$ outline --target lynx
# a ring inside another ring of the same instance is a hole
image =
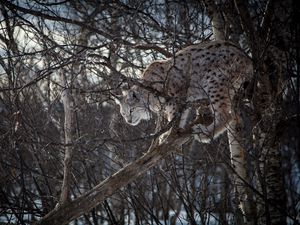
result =
[[[179,106],[178,101],[184,97],[187,105],[180,118],[180,127],[183,128],[192,122],[189,120],[190,114],[197,114],[199,108],[190,107],[189,104],[197,103],[197,101],[206,100],[209,102],[209,107],[210,111],[213,116],[213,120],[210,124],[204,123],[194,124],[193,129],[196,139],[202,142],[207,142],[217,137],[226,130],[233,117],[233,112],[232,101],[237,91],[245,80],[249,79],[253,69],[251,60],[242,50],[232,43],[224,41],[216,41],[189,46],[183,49],[170,58],[152,63],[146,68],[142,75],[142,83],[146,88],[136,85],[132,86],[129,90],[124,91],[122,96],[115,101],[120,105],[120,111],[126,122],[134,126],[138,124],[142,120],[149,120],[151,117],[151,111],[159,115],[163,115],[169,122],[178,114]]]

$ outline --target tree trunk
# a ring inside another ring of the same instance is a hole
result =
[[[231,161],[234,172],[234,183],[237,193],[239,205],[244,215],[244,224],[254,224],[254,220],[256,217],[253,203],[250,199],[249,188],[247,188],[245,182],[249,184],[249,178],[247,175],[247,170],[246,151],[242,142],[241,126],[241,119],[237,113],[229,126],[228,124],[228,130],[227,130],[229,147],[231,155]],[[205,1],[207,9],[209,13],[212,18],[212,22],[213,32],[215,40],[226,40],[226,32],[225,28],[230,26],[229,24],[225,25],[224,17],[221,15],[221,11],[218,9],[218,5],[214,4],[213,1]],[[234,101],[234,99],[231,100]]]
[[[64,140],[65,146],[63,175],[63,182],[62,184],[60,197],[59,204],[61,205],[66,203],[70,200],[70,196],[72,169],[73,146],[74,140],[73,142],[74,128],[74,103],[73,98],[70,92],[70,86],[69,88],[66,80],[65,75],[65,74],[61,72],[61,83],[64,88],[65,86],[65,90],[63,90],[62,95],[62,100],[64,108]]]
[[[243,144],[241,136],[242,130],[241,118],[237,115],[231,123],[227,132],[231,157],[231,162],[234,172],[234,178],[235,176],[234,182],[237,193],[239,205],[244,216],[244,224],[255,224],[256,216],[255,208],[253,200],[251,198],[250,188],[247,186],[251,185],[247,170],[247,166],[246,151]]]
[[[60,74],[60,79],[61,85],[64,89],[61,97],[64,108],[64,139],[65,147],[63,169],[64,174],[63,181],[59,203],[61,205],[67,203],[70,199],[71,182],[72,170],[72,160],[74,153],[74,143],[76,132],[76,113],[75,108],[78,112],[80,108],[84,106],[84,100],[80,94],[72,92],[72,87],[76,92],[76,88],[80,86],[79,83],[83,86],[87,85],[87,81],[85,71],[82,67],[81,61],[77,59],[72,66],[71,71],[66,71],[62,70]],[[79,54],[82,50],[83,46],[87,46],[87,42],[89,35],[86,29],[82,29],[77,42],[79,47],[76,50],[75,54]],[[71,78],[69,84],[67,78],[69,74]]]

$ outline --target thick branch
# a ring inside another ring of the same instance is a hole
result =
[[[129,164],[96,186],[92,189],[76,199],[64,205],[59,206],[52,211],[39,221],[35,224],[52,225],[59,225],[66,224],[76,218],[83,214],[88,212],[102,202],[107,198],[114,194],[116,191],[125,186],[148,170],[173,151],[175,151],[181,143],[182,139],[186,138],[188,134],[182,135],[184,134],[176,132],[172,133],[164,143],[149,151],[143,156],[137,160]]]

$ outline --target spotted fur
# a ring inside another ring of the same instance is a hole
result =
[[[161,115],[171,121],[178,112],[178,100],[184,98],[190,103],[205,99],[209,101],[209,107],[214,119],[209,125],[197,124],[193,126],[197,139],[202,142],[207,142],[216,137],[223,132],[232,119],[233,115],[232,102],[234,95],[244,81],[250,78],[253,70],[251,59],[240,49],[232,43],[223,41],[214,41],[190,46],[183,49],[177,53],[174,57],[151,63],[145,70],[142,76],[142,81],[145,86],[150,87],[146,89],[138,86],[134,86],[129,90],[123,93],[123,97],[121,101],[117,101],[120,106],[120,111],[126,122],[132,125],[136,125],[142,120],[149,120],[151,111]],[[180,126],[184,127],[191,122],[187,118],[194,109],[187,107],[182,114],[181,119]],[[156,91],[155,94],[151,89]],[[161,95],[156,94],[161,92]]]

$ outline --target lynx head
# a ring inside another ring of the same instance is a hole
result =
[[[150,112],[149,105],[148,101],[145,100],[142,94],[142,93],[137,86],[134,86],[128,90],[123,90],[121,96],[115,96],[114,99],[116,103],[120,106],[120,112],[121,114],[124,118],[127,123],[133,126],[136,126],[142,120],[149,120],[150,118]]]

